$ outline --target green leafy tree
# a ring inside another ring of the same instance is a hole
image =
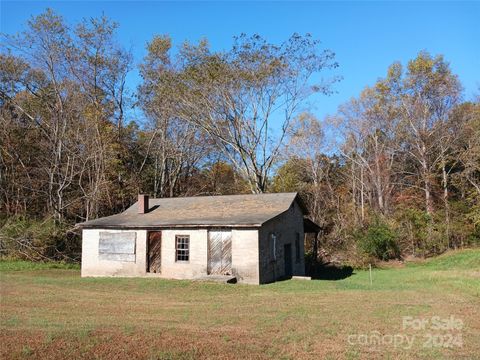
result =
[[[357,236],[358,242],[361,249],[367,254],[381,260],[386,260],[398,258],[400,254],[400,251],[397,242],[397,236],[393,229],[385,223],[377,219],[374,223],[369,226],[366,231],[361,231]]]

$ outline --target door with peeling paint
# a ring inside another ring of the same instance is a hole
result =
[[[209,231],[208,242],[208,264],[207,268],[208,274],[215,275],[231,275],[232,271],[231,267],[232,263],[232,238],[231,231],[225,230],[215,230]]]
[[[148,247],[147,268],[147,272],[154,273],[161,273],[161,245],[162,241],[161,240],[162,236],[160,231],[152,231],[148,233]]]

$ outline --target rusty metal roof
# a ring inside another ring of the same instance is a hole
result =
[[[272,193],[270,194],[230,195],[218,196],[207,196],[149,199],[149,212],[142,214],[138,214],[138,202],[120,214],[97,219],[78,224],[78,226],[85,228],[132,228],[193,227],[223,226],[234,227],[255,227],[260,226],[267,221],[288,210],[294,201],[296,200],[306,214],[305,208],[296,193]]]

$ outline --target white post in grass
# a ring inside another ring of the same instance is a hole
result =
[[[370,285],[372,285],[372,268],[370,263],[369,265],[369,275]]]

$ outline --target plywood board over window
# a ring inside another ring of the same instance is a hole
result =
[[[99,259],[102,260],[116,261],[135,262],[136,238],[136,232],[100,232],[99,237]]]

